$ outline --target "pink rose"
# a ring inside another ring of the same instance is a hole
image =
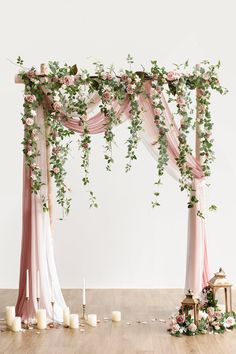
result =
[[[235,319],[231,316],[229,316],[225,321],[226,328],[229,328],[235,325]]]
[[[197,330],[197,326],[193,323],[192,323],[188,326],[188,330],[191,332],[195,332]]]
[[[110,99],[112,98],[111,92],[109,90],[105,90],[102,95],[103,101],[107,102],[111,100]]]
[[[34,95],[25,95],[24,99],[25,97],[25,101],[29,102],[30,103],[34,102],[35,100],[36,102],[36,96]]]
[[[202,89],[200,89],[196,92],[198,92],[198,97],[201,97],[205,95],[205,91]]]
[[[136,87],[136,85],[134,84],[129,83],[127,86],[127,90],[126,88],[128,94],[134,94]]]
[[[103,73],[102,76],[103,80],[112,80],[113,77],[111,73]]]
[[[173,81],[179,78],[179,74],[178,73],[174,71],[171,71],[167,73],[167,80],[169,81]]]
[[[128,79],[128,75],[127,74],[123,74],[121,77],[122,82],[123,81],[127,81]]]
[[[208,72],[207,72],[203,74],[203,79],[207,81],[209,80],[210,76]]]
[[[208,307],[207,310],[208,315],[210,316],[214,316],[215,311],[213,307]]]
[[[54,167],[53,170],[54,173],[57,174],[60,172],[60,168],[56,167]]]
[[[179,315],[175,317],[177,318],[176,319],[177,323],[182,324],[185,322],[185,315]]]
[[[67,76],[64,76],[63,80],[63,84],[67,85],[65,86],[70,86],[74,84],[74,76],[69,75],[65,75]]]
[[[206,109],[206,106],[202,104],[200,106],[199,104],[198,110],[200,114],[204,114]]]
[[[31,70],[27,72],[26,75],[29,79],[35,78],[36,74],[37,73],[33,70]]]
[[[55,102],[53,105],[54,110],[57,112],[59,112],[60,111],[62,107],[62,103],[59,102]]]
[[[176,334],[180,329],[180,326],[177,324],[176,324],[172,326],[171,332],[172,334]]]
[[[158,80],[158,75],[157,74],[153,74],[152,79],[154,80]]]
[[[52,150],[52,154],[56,155],[60,152],[61,148],[59,147],[53,147]]]
[[[28,126],[32,126],[34,123],[34,122],[33,118],[30,118],[30,117],[26,119],[26,123]]]
[[[182,96],[178,96],[176,100],[176,101],[179,106],[184,106],[185,104],[185,100]]]
[[[155,116],[160,116],[162,112],[160,108],[154,108],[154,112]]]

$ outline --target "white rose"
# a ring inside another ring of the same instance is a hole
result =
[[[37,114],[35,110],[31,110],[31,113],[32,117],[35,117]]]

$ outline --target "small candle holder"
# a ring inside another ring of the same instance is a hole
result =
[[[53,301],[51,301],[52,311],[52,321],[53,322],[49,323],[49,327],[52,328],[56,327],[55,326],[54,315],[54,306],[55,302]]]
[[[81,318],[82,320],[86,320],[86,316],[87,318],[86,313],[86,306],[84,303],[82,306],[82,314]]]
[[[27,318],[24,322],[24,329],[27,330],[31,329],[30,324],[29,318],[27,317]],[[26,305],[27,309],[26,309],[27,314],[28,317],[29,304],[29,297],[26,297]]]

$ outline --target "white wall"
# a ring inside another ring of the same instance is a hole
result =
[[[156,58],[160,64],[170,67],[173,62],[180,63],[189,58],[193,65],[206,58],[214,62],[221,58],[222,63],[221,76],[222,82],[231,92],[225,97],[213,95],[212,108],[215,124],[214,128],[216,159],[213,167],[212,184],[209,194],[209,201],[217,204],[219,208],[216,214],[209,215],[208,239],[210,264],[213,271],[222,265],[234,282],[236,278],[235,255],[235,207],[236,193],[234,186],[236,174],[235,163],[235,134],[236,128],[235,105],[235,65],[236,61],[235,40],[235,1],[191,1],[187,0],[169,1],[113,1],[109,0],[91,1],[59,0],[34,2],[28,0],[14,1],[1,2],[1,14],[0,31],[1,35],[0,76],[1,116],[0,145],[1,163],[0,184],[1,188],[0,217],[0,288],[17,287],[18,283],[21,230],[21,202],[22,164],[21,143],[23,131],[20,119],[22,108],[22,86],[14,84],[14,76],[18,68],[9,62],[8,58],[14,61],[19,54],[24,58],[26,66],[36,65],[54,59],[89,68],[95,58],[107,64],[113,63],[119,68],[126,66],[125,58],[129,52],[134,56],[137,69],[143,64],[147,69],[151,59]],[[153,210],[150,205],[155,177],[155,163],[144,147],[140,145],[137,162],[128,176],[124,172],[125,139],[127,135],[127,125],[117,128],[117,146],[115,150],[115,163],[112,174],[105,172],[102,150],[103,140],[101,136],[95,136],[91,165],[91,178],[100,206],[97,210],[89,210],[87,196],[81,183],[81,173],[76,144],[68,165],[69,175],[68,179],[73,189],[73,207],[70,216],[61,223],[58,219],[61,210],[56,210],[55,233],[55,250],[58,269],[62,287],[81,287],[81,278],[85,276],[89,287],[183,287],[185,275],[187,213],[185,194],[180,192],[175,181],[166,175],[161,197],[161,208]]]

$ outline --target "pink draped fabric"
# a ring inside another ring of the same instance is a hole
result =
[[[186,290],[191,289],[197,296],[202,288],[207,285],[210,275],[207,252],[206,241],[206,220],[196,215],[199,209],[206,216],[205,193],[205,188],[204,174],[198,161],[190,154],[187,159],[188,166],[191,167],[195,178],[194,178],[192,186],[195,194],[198,200],[194,207],[189,209],[188,237],[185,286]],[[179,131],[164,96],[161,97],[165,108],[165,120],[169,131],[167,135],[169,162],[167,169],[168,173],[178,181],[180,177],[176,163],[176,159],[179,155],[178,142],[178,137]],[[150,101],[141,96],[140,98],[140,102],[144,108],[143,119],[143,126],[142,139],[145,145],[157,161],[158,158],[158,147],[155,143],[158,136],[158,130],[155,125],[153,118],[154,113],[152,105]],[[146,87],[147,92],[150,94],[151,85],[147,82]]]
[[[62,295],[57,273],[54,259],[53,240],[51,234],[51,228],[50,224],[49,213],[43,211],[42,204],[42,197],[47,197],[48,190],[47,181],[47,171],[46,148],[44,121],[44,111],[41,105],[37,110],[36,120],[41,129],[42,134],[39,135],[39,145],[40,155],[37,162],[42,171],[42,180],[45,184],[37,195],[31,193],[31,182],[28,169],[24,164],[23,170],[24,172],[23,198],[23,223],[22,242],[21,261],[20,278],[18,299],[16,307],[17,315],[21,316],[23,320],[34,318],[37,307],[36,296],[37,298],[37,271],[39,271],[40,277],[40,307],[46,309],[48,319],[52,318],[51,305],[51,290],[53,285],[55,293],[55,319],[62,322],[62,309],[66,306]],[[26,292],[26,270],[29,269],[29,288],[30,290],[29,303],[27,303],[25,298]]]
[[[41,105],[37,112],[37,122],[41,127],[42,134],[40,135],[39,146],[41,154],[38,158],[38,163],[42,170],[45,184],[39,195],[31,194],[30,189],[30,180],[28,176],[26,167],[24,167],[23,208],[23,228],[21,262],[19,293],[17,305],[17,314],[25,318],[34,317],[36,309],[36,272],[40,270],[41,284],[41,306],[47,309],[47,318],[51,318],[50,292],[52,282],[55,290],[55,317],[57,321],[62,321],[62,310],[65,304],[61,291],[56,270],[53,251],[53,243],[48,212],[43,212],[41,200],[42,196],[47,198],[48,194],[47,186],[46,141],[45,143],[44,114],[43,108]],[[204,196],[205,192],[204,175],[200,165],[193,156],[189,154],[187,163],[193,169],[194,177],[193,186],[198,202],[193,208],[189,209],[189,219],[186,276],[185,288],[191,288],[197,296],[201,288],[206,285],[209,278],[209,270],[206,243],[206,220],[197,216],[197,210],[205,211]],[[158,160],[158,147],[155,143],[158,138],[158,130],[153,119],[154,115],[153,108],[150,100],[140,94],[139,103],[143,108],[142,114],[143,128],[141,139],[154,158]],[[162,96],[165,112],[166,124],[169,129],[167,136],[169,161],[167,168],[168,173],[176,179],[180,178],[175,159],[179,156],[178,143],[178,128],[174,120],[164,96]],[[89,105],[87,120],[89,131],[92,135],[104,132],[106,128],[106,118],[99,110],[100,98],[95,94]],[[116,101],[113,105],[116,115],[120,116],[121,122],[129,118],[129,102],[127,97],[121,105]],[[79,125],[79,120],[76,116],[64,121],[64,125],[69,129],[79,133],[83,133],[83,127]],[[26,269],[30,269],[30,302],[26,305],[25,294]],[[150,94],[151,85],[149,81],[145,84],[146,94]]]

